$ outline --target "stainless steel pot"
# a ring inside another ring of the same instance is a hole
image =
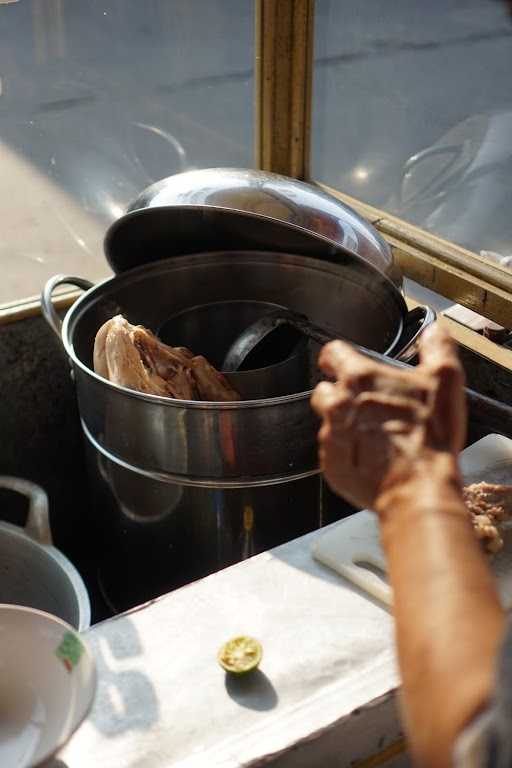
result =
[[[343,264],[347,255],[356,254],[400,285],[402,276],[393,261],[391,249],[375,228],[354,210],[314,185],[281,175],[259,170],[230,168],[210,168],[179,173],[163,179],[146,188],[128,208],[127,213],[111,225],[105,239],[105,254],[114,271],[119,272],[138,266],[143,262],[206,251],[235,250],[264,250],[311,256]]]
[[[354,256],[340,266],[301,256],[260,252],[229,252],[180,257],[143,266],[107,280],[93,288],[85,280],[59,276],[48,282],[43,295],[43,312],[60,337],[60,322],[52,306],[51,293],[58,284],[69,283],[90,288],[68,311],[62,329],[62,339],[74,369],[81,416],[85,433],[100,447],[143,473],[171,475],[175,481],[214,486],[272,483],[295,479],[317,472],[315,429],[317,424],[309,406],[310,391],[276,398],[228,403],[187,402],[138,393],[111,384],[92,372],[92,354],[95,335],[102,322],[120,311],[131,321],[157,330],[167,317],[193,304],[245,299],[281,304],[308,315],[311,320],[367,348],[392,356],[401,351],[404,326],[408,312],[401,294],[388,279]]]
[[[42,488],[26,480],[14,477],[0,476],[0,488],[15,491],[27,497],[29,501],[27,521],[24,529],[6,522],[0,522],[0,603],[16,604],[46,611],[59,617],[80,631],[87,629],[90,624],[90,603],[86,588],[78,572],[69,560],[53,546],[49,524],[47,495]]]
[[[167,318],[193,305],[242,300],[277,303],[307,314],[313,320],[367,348],[395,357],[403,348],[408,315],[403,297],[390,280],[356,256],[348,256],[342,265],[296,255],[261,252],[219,252],[173,258],[133,269],[93,287],[81,278],[59,275],[48,282],[43,293],[43,313],[62,341],[73,366],[82,425],[88,447],[90,469],[101,513],[99,538],[108,543],[102,571],[110,574],[106,581],[120,580],[121,595],[129,578],[139,601],[192,578],[196,578],[269,546],[274,546],[322,524],[322,491],[318,473],[316,441],[317,421],[309,406],[310,390],[279,397],[230,403],[183,401],[138,393],[109,383],[92,371],[92,354],[95,334],[103,322],[120,311],[131,321],[158,330]],[[63,282],[89,289],[69,310],[62,326],[50,300],[54,289]],[[147,565],[142,583],[137,567],[145,557]],[[185,542],[190,554],[184,557],[181,545]]]

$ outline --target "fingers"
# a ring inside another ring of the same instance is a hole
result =
[[[343,382],[356,376],[364,375],[372,371],[375,364],[367,358],[358,352],[351,346],[345,342],[337,340],[326,344],[322,349],[319,356],[318,363],[321,370],[328,376]]]
[[[318,363],[322,371],[328,376],[342,382],[348,389],[357,379],[366,378],[378,373],[381,384],[388,380],[394,382],[404,382],[410,379],[410,373],[392,370],[367,358],[345,342],[338,340],[325,345],[320,353]],[[462,372],[455,345],[448,331],[439,323],[435,323],[422,334],[419,343],[420,363],[434,372],[450,371],[452,374]]]
[[[326,382],[321,382],[316,387],[313,392],[310,403],[313,409],[321,418],[325,417],[337,403],[340,397],[339,389],[333,384]]]
[[[353,397],[341,393],[335,386],[324,382],[317,387],[313,396],[315,410],[324,420],[318,435],[320,468],[328,478],[339,481],[351,467],[351,444],[350,435],[353,413]]]
[[[347,432],[347,420],[356,423],[358,428],[374,432],[383,428],[389,432],[408,430],[407,423],[417,424],[422,420],[428,427],[429,442],[433,448],[458,453],[463,446],[466,426],[466,414],[463,385],[464,375],[454,344],[448,332],[438,322],[426,331],[420,342],[420,365],[415,369],[404,371],[394,369],[366,358],[344,342],[338,341],[326,345],[320,355],[319,364],[326,373],[336,378],[336,383],[323,382],[315,391],[312,400],[313,407],[320,417],[331,420],[331,436],[338,438]],[[380,402],[380,408],[360,408],[362,396],[367,396],[374,403]]]
[[[378,391],[385,394],[398,395],[425,402],[428,395],[429,383],[424,375],[418,375],[411,371],[402,371],[368,359],[344,342],[336,341],[327,345],[322,349],[319,359],[319,366],[330,376],[336,378],[337,382],[341,387],[355,396],[364,391]]]
[[[319,436],[320,442],[328,437],[336,439],[344,439],[344,434],[350,427],[352,422],[354,406],[354,400],[352,396],[335,385],[330,384],[326,382],[321,382],[314,391],[311,401],[312,406],[316,412],[324,421],[324,423],[320,431]]]
[[[467,411],[463,387],[463,376],[462,371],[445,369],[437,376],[437,385],[434,390],[431,408],[431,417],[429,421],[429,433],[432,447],[441,450],[450,450],[454,455],[458,454],[464,445],[467,423]]]
[[[455,343],[447,330],[443,327],[441,323],[437,322],[428,328],[421,336],[419,342],[419,352],[420,364],[429,368],[434,371],[442,367],[460,368],[460,365]]]
[[[320,468],[328,478],[341,477],[350,465],[350,441],[349,436],[353,413],[353,398],[346,392],[340,390],[339,386],[326,382],[322,382],[315,388],[311,400],[312,407],[323,420],[323,424],[318,433]]]
[[[433,383],[432,396],[432,417],[430,421],[430,433],[433,447],[443,450],[448,449],[457,454],[462,449],[465,437],[467,416],[463,389],[465,380],[464,372],[457,353],[455,344],[448,331],[443,328],[440,323],[434,323],[422,336],[420,342],[420,368],[430,375]]]
[[[374,392],[360,394],[354,402],[357,409],[357,429],[361,431],[377,431],[382,429],[391,434],[409,433],[415,425],[422,422],[428,413],[428,408],[416,399],[409,399],[399,396],[393,396],[380,392]]]
[[[411,371],[400,371],[390,370],[382,366],[377,371],[373,378],[371,390],[381,394],[396,397],[401,397],[411,400],[416,400],[422,403],[426,403],[430,389],[430,384],[424,375]]]

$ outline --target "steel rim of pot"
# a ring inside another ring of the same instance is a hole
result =
[[[179,474],[147,469],[130,463],[118,455],[111,452],[94,437],[81,417],[80,422],[85,436],[92,446],[103,456],[120,467],[140,476],[172,485],[177,485],[194,488],[226,490],[275,486],[300,480],[320,474],[321,470],[318,466],[313,469],[287,474],[232,477],[224,477],[217,480],[212,477],[201,477],[193,475]],[[156,520],[152,518],[151,523]]]
[[[61,340],[64,347],[73,364],[102,384],[116,391],[120,391],[128,395],[147,402],[163,404],[172,407],[180,408],[185,407],[198,410],[229,410],[265,408],[310,398],[314,389],[309,389],[302,392],[270,398],[227,402],[209,401],[183,400],[144,393],[113,383],[101,376],[79,359],[74,350],[74,346],[70,338],[69,329],[70,324],[83,305],[86,305],[92,294],[108,283],[141,273],[145,272],[152,266],[145,264],[125,272],[121,275],[114,275],[96,284],[92,284],[74,303],[67,313],[63,321],[61,331]],[[400,292],[388,277],[379,272],[379,279],[386,282],[395,294],[396,299],[402,306],[402,316],[393,340],[382,354],[387,356],[396,346],[402,334],[404,326],[404,318],[407,314],[407,306]],[[177,262],[180,258],[189,259],[193,256],[200,256],[204,254],[191,254],[183,257],[175,257],[154,263],[161,266],[170,261]],[[355,259],[369,265],[354,254]]]

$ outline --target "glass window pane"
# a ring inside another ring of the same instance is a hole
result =
[[[387,3],[380,0],[317,0],[312,177],[475,251],[489,251],[512,257],[512,90],[510,85],[512,66],[512,3],[504,0],[402,0]]]
[[[2,214],[0,303],[38,293],[47,277],[61,271],[96,279],[109,273],[101,244],[106,228],[147,185],[170,174],[195,167],[222,166],[252,167],[253,163],[253,0],[21,0],[0,5],[0,201]]]

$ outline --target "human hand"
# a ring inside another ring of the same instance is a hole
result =
[[[422,335],[419,346],[420,365],[409,370],[402,370],[379,363],[357,352],[349,345],[340,341],[331,342],[321,350],[318,365],[333,382],[321,382],[313,392],[311,405],[323,421],[319,434],[319,447],[320,464],[327,481],[334,491],[358,507],[376,507],[379,496],[397,484],[404,482],[421,472],[429,472],[437,455],[444,454],[456,458],[464,443],[466,424],[466,411],[464,393],[464,375],[451,337],[437,322]]]

